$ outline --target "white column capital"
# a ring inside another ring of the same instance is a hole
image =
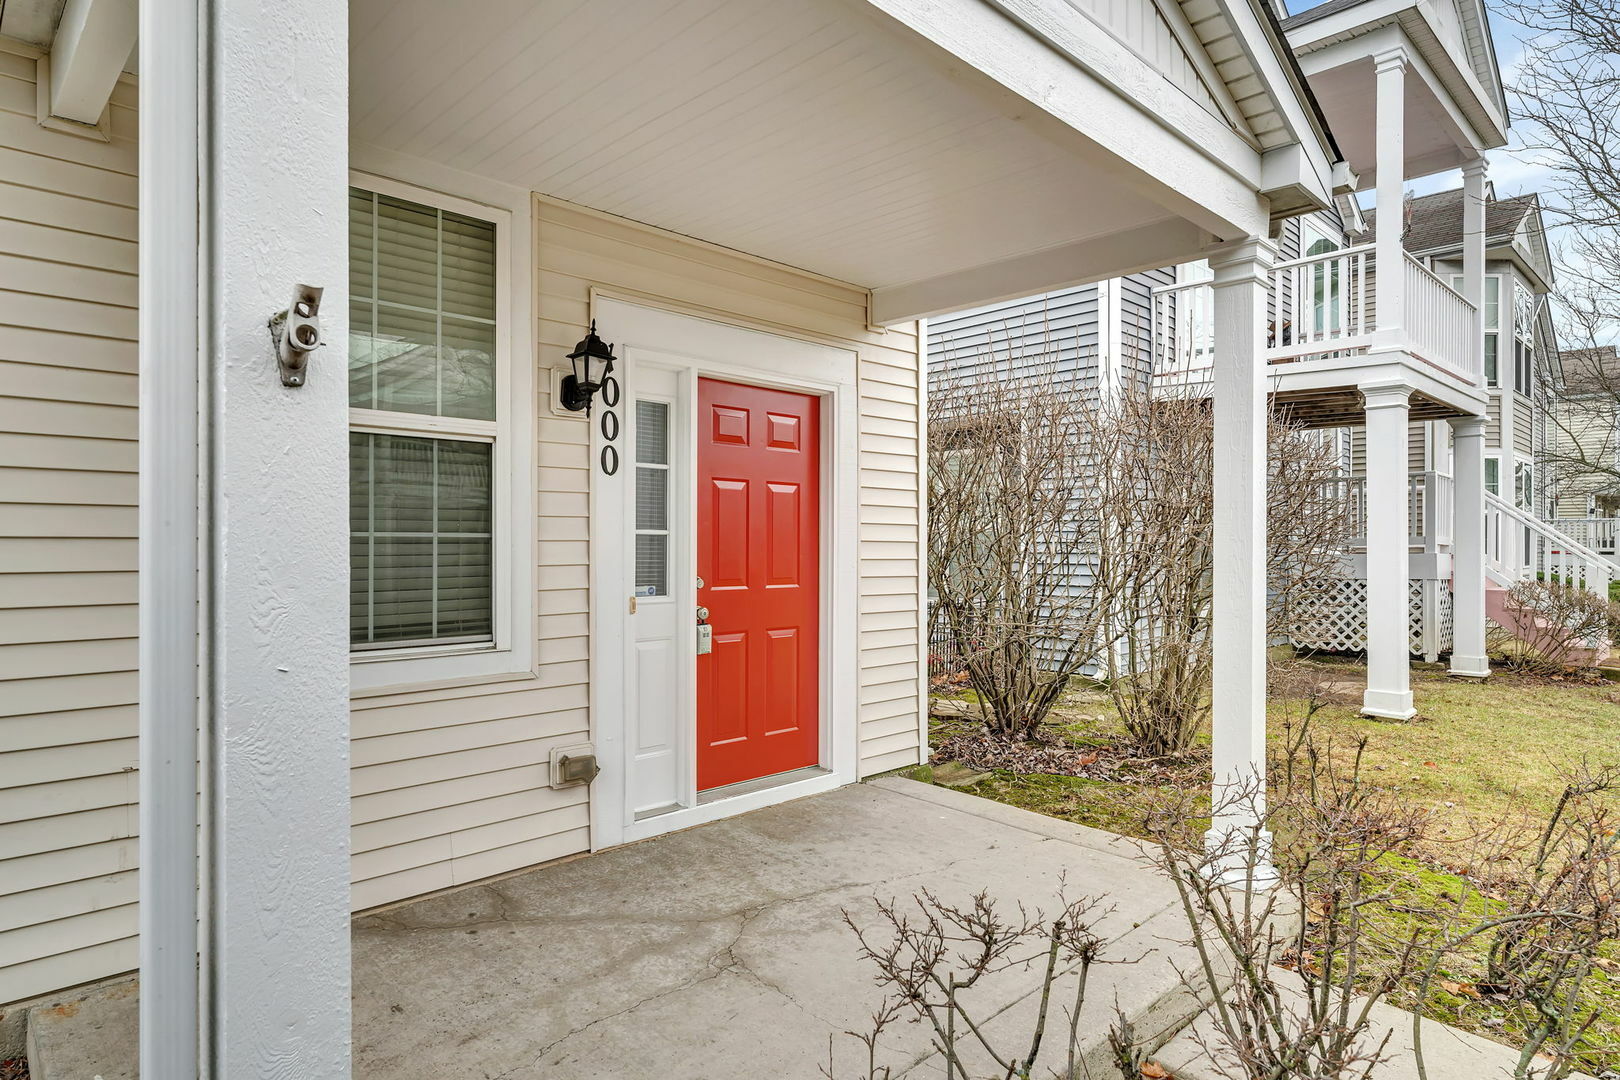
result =
[[[1402,382],[1364,384],[1358,387],[1363,399],[1365,409],[1369,411],[1392,408],[1409,409],[1412,388]]]
[[[1278,246],[1267,238],[1253,236],[1204,249],[1213,274],[1213,285],[1220,286],[1253,280],[1263,285],[1269,285],[1269,271],[1279,255]]]
[[[1488,173],[1489,169],[1488,161],[1483,155],[1469,160],[1461,166],[1461,173],[1464,178],[1470,180],[1476,179],[1483,180]]]
[[[1483,416],[1460,416],[1448,418],[1448,422],[1452,430],[1454,438],[1483,438],[1485,434],[1487,425],[1487,418]]]
[[[1376,74],[1382,74],[1391,70],[1402,69],[1410,63],[1410,57],[1404,46],[1398,45],[1375,54],[1372,58]]]

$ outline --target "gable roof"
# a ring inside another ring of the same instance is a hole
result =
[[[1458,188],[1411,199],[1406,204],[1406,224],[1402,246],[1414,254],[1440,252],[1462,246],[1464,191]],[[1532,193],[1498,199],[1488,194],[1485,210],[1487,247],[1513,244],[1526,218],[1540,211],[1539,197]],[[1366,227],[1360,237],[1369,241],[1376,235],[1377,211],[1375,207],[1362,212]]]
[[[1620,351],[1613,345],[1560,351],[1559,357],[1563,370],[1566,393],[1574,394],[1603,392],[1612,393],[1620,383]]]

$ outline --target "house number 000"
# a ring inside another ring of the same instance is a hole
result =
[[[617,473],[620,462],[619,451],[611,444],[618,438],[621,429],[618,415],[614,410],[620,399],[620,388],[617,380],[610,376],[603,382],[601,393],[604,406],[600,421],[600,429],[603,437],[609,445],[603,446],[600,457],[601,467],[605,475],[611,476]]]

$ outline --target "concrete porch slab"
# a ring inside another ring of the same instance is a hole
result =
[[[1093,1075],[1105,1075],[1106,1033],[1115,1000],[1146,1031],[1174,1032],[1192,1012],[1169,962],[1182,920],[1169,885],[1139,863],[1128,843],[1102,833],[936,787],[887,777],[392,909],[356,920],[354,935],[355,1076],[364,1080],[449,1076],[507,1080],[671,1080],[746,1077],[816,1078],[834,1038],[840,1075],[856,1075],[857,1046],[842,1032],[865,1029],[882,995],[842,918],[847,909],[866,925],[874,921],[873,896],[906,898],[924,886],[953,901],[987,888],[1000,901],[1053,909],[1064,877],[1069,895],[1106,894],[1115,909],[1102,928],[1120,939],[1109,955],[1145,962],[1100,968],[1092,981],[1086,1044]],[[989,982],[982,993],[995,1002],[992,1030],[1027,1032],[1035,977],[1031,975]],[[900,1077],[941,1076],[920,1024],[892,1027],[885,1059]]]

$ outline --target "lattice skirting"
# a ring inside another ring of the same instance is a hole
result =
[[[1298,647],[1330,652],[1359,652],[1365,650],[1367,642],[1367,582],[1361,579],[1335,578],[1311,582],[1294,605],[1291,621],[1294,627],[1291,640]],[[1409,584],[1409,651],[1418,655],[1450,652],[1452,637],[1452,608],[1450,591],[1445,582],[1413,579]],[[1426,641],[1425,624],[1434,636]]]

